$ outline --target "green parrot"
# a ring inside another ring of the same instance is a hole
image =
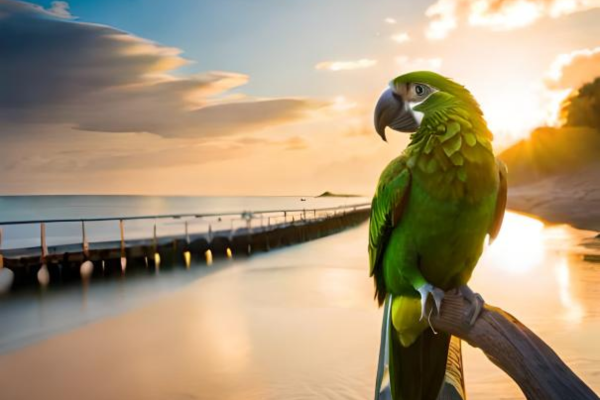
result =
[[[429,329],[426,304],[430,295],[434,301],[433,307],[439,312],[445,290],[459,290],[471,304],[470,322],[474,323],[483,306],[483,299],[466,285],[484,249],[485,238],[488,234],[490,242],[498,235],[505,211],[507,191],[507,171],[503,163],[495,158],[491,144],[492,136],[477,102],[466,88],[450,79],[429,71],[418,71],[396,77],[382,94],[375,108],[375,129],[384,141],[386,127],[402,132],[412,132],[410,143],[400,156],[391,161],[382,173],[372,203],[369,233],[369,251],[370,273],[375,282],[375,296],[381,306],[389,293],[392,297],[389,349],[389,367],[392,395],[394,400],[425,400],[437,398],[444,379],[450,335]]]

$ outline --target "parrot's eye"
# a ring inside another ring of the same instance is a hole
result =
[[[422,98],[427,96],[431,93],[431,89],[429,86],[422,84],[415,84],[414,89],[414,93],[417,97]]]
[[[408,101],[415,102],[419,103],[425,100],[431,94],[436,90],[426,84],[418,83],[411,83],[408,88]]]

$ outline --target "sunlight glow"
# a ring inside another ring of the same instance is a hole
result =
[[[553,126],[557,124],[561,102],[569,92],[548,90],[542,82],[529,83],[518,80],[510,80],[502,87],[496,89],[492,92],[480,92],[479,100],[489,126],[495,137],[495,144],[499,149],[512,144],[517,141],[529,137],[530,132],[537,127],[547,125]]]
[[[391,36],[391,39],[397,43],[401,44],[404,43],[409,42],[411,39],[407,32],[401,32]]]
[[[514,274],[519,274],[527,272],[540,263],[543,259],[545,250],[543,232],[544,227],[543,223],[532,218],[513,213],[506,213],[500,234],[487,251],[487,255],[495,260],[494,265],[495,265]]]

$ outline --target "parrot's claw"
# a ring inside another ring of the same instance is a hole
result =
[[[417,289],[420,294],[421,298],[421,312],[420,321],[424,318],[426,314],[426,309],[427,301],[430,294],[433,298],[434,302],[436,311],[439,316],[441,309],[441,304],[444,297],[444,292],[440,289],[435,287],[428,283],[427,283]]]
[[[471,305],[468,316],[469,320],[469,326],[473,326],[481,313],[484,307],[485,302],[481,295],[472,291],[471,288],[466,285],[461,285],[458,290],[462,295]]]

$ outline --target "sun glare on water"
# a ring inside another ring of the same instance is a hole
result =
[[[526,272],[543,260],[545,250],[543,232],[544,227],[543,223],[532,218],[513,213],[506,213],[500,234],[488,249],[485,256],[494,259],[494,265],[502,265],[502,268],[512,273],[517,274]]]
[[[554,307],[555,316],[567,323],[581,323],[587,312],[581,299],[580,270],[577,263],[578,258],[572,250],[578,242],[578,232],[567,225],[545,226],[542,222],[530,217],[507,211],[499,237],[485,251],[480,261],[481,265],[475,273],[476,277],[475,287],[485,293],[489,293],[492,299],[501,299],[509,309],[515,307],[525,316],[528,312],[539,313],[540,308]],[[514,292],[514,297],[506,298],[506,290]]]

